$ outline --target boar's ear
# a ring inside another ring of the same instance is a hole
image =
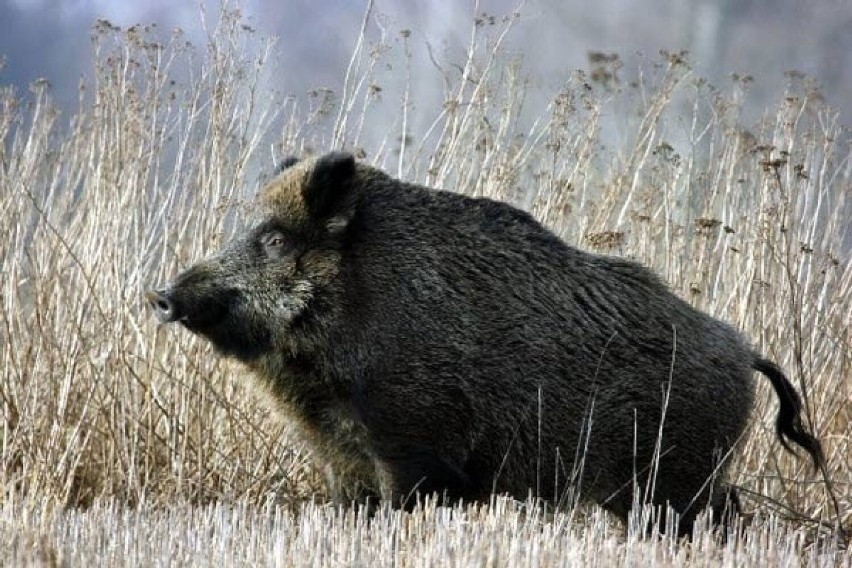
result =
[[[303,196],[309,215],[314,222],[323,222],[330,221],[336,217],[350,218],[352,207],[350,197],[355,171],[355,160],[352,154],[342,152],[332,152],[319,158],[315,164],[303,192]]]
[[[284,158],[277,166],[276,173],[281,173],[287,170],[296,164],[300,161],[297,157],[291,155]]]

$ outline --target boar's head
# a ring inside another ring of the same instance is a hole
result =
[[[175,280],[162,288],[146,292],[147,301],[161,323],[178,322],[191,331],[205,337],[223,354],[248,362],[272,350],[286,348],[292,343],[293,328],[311,317],[313,308],[335,284],[340,262],[340,251],[349,222],[354,214],[356,194],[352,190],[359,166],[348,153],[331,153],[317,159],[289,160],[284,163],[280,172],[260,193],[258,200],[261,212],[259,221],[244,233],[219,250],[179,274]]]

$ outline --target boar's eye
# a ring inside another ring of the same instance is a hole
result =
[[[278,231],[272,231],[261,236],[260,241],[263,250],[268,257],[278,259],[288,256],[293,250],[293,244],[291,240],[287,238],[284,234]]]

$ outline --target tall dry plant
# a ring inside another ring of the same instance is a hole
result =
[[[793,75],[777,106],[751,125],[740,117],[749,78],[737,77],[731,88],[720,92],[693,75],[684,54],[672,53],[627,65],[608,54],[590,54],[590,70],[571,72],[556,93],[537,92],[524,72],[523,57],[506,52],[505,42],[520,16],[473,18],[466,61],[434,61],[445,98],[429,108],[398,74],[437,73],[412,66],[412,32],[373,31],[370,4],[340,93],[320,88],[302,97],[282,98],[264,87],[274,46],[256,38],[235,9],[225,8],[207,31],[208,44],[199,51],[178,32],[163,42],[153,27],[118,28],[102,20],[93,27],[94,80],[82,86],[78,110],[68,119],[58,112],[43,81],[21,96],[6,86],[0,93],[0,255],[3,273],[0,318],[0,399],[3,421],[0,474],[4,495],[65,506],[88,505],[103,497],[130,504],[234,500],[294,502],[321,489],[297,442],[249,388],[240,369],[220,359],[187,333],[160,331],[142,305],[140,293],[213,248],[242,222],[261,173],[286,153],[345,148],[409,180],[511,202],[529,210],[568,242],[592,250],[635,258],[660,272],[680,296],[745,331],[760,351],[779,362],[805,396],[808,423],[823,440],[842,515],[848,523],[851,502],[852,324],[852,158],[848,133],[805,78]],[[732,475],[750,503],[810,519],[830,521],[833,514],[828,492],[806,462],[782,452],[774,434],[775,396],[760,380],[753,428],[739,446]],[[414,116],[426,126],[414,133]]]
[[[104,20],[92,27],[94,80],[81,88],[79,108],[66,124],[51,101],[45,81],[35,84],[29,97],[19,97],[7,87],[2,94],[2,243],[0,249],[3,261],[2,374],[0,378],[4,423],[0,476],[5,490],[69,505],[87,504],[99,496],[113,496],[131,503],[154,500],[202,501],[222,496],[265,494],[272,489],[290,493],[291,470],[299,465],[292,448],[281,442],[280,427],[244,393],[241,382],[224,380],[231,372],[192,339],[158,334],[142,308],[140,292],[152,282],[162,280],[221,240],[223,224],[245,194],[246,170],[279,107],[257,87],[272,46],[253,40],[235,11],[224,11],[210,30],[208,47],[199,53],[177,31],[162,45],[151,27],[120,30]]]

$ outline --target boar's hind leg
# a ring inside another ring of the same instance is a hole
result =
[[[713,523],[715,527],[721,528],[723,537],[733,528],[736,527],[736,519],[742,513],[741,503],[738,493],[735,488],[725,485],[715,492],[711,504],[711,508],[713,516]]]
[[[469,500],[474,498],[473,484],[467,474],[427,446],[411,443],[404,443],[391,448],[387,448],[379,454],[380,467],[383,471],[385,479],[382,487],[383,498],[390,499],[394,506],[400,506],[409,511],[417,504],[419,496],[436,495],[442,504],[449,504],[462,499]]]
[[[735,489],[726,485],[721,485],[714,490],[708,500],[706,496],[691,503],[685,507],[677,500],[673,503],[668,503],[679,513],[678,536],[692,537],[693,529],[697,516],[705,507],[709,506],[712,516],[712,525],[714,529],[721,529],[721,535],[725,535],[731,527],[735,526],[735,520],[741,511],[739,496]],[[668,511],[662,508],[659,529],[665,531],[666,523],[665,516]]]

